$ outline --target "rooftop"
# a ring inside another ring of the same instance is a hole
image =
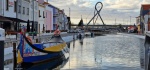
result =
[[[143,11],[144,10],[149,10],[150,8],[150,4],[142,4]]]

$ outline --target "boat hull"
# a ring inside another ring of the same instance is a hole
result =
[[[48,59],[53,59],[59,57],[61,57],[63,55],[61,51],[60,53],[52,53],[43,55],[33,56],[23,57],[23,62],[30,63],[36,63],[41,62]]]
[[[39,64],[45,62],[54,60],[58,59],[62,57],[65,57],[65,54],[69,54],[68,50],[69,50],[66,44],[66,43],[63,42],[58,44],[59,45],[53,46],[51,46],[49,45],[53,43],[51,42],[45,43],[33,44],[29,42],[25,36],[22,36],[20,42],[19,46],[18,44],[18,49],[17,62],[18,68],[21,64],[21,68],[23,65],[23,67],[30,66],[37,64]],[[43,50],[46,48],[47,48],[47,50]]]

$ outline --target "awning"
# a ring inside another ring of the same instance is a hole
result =
[[[35,24],[36,23],[38,23],[38,21],[34,21]],[[33,23],[34,22],[32,21],[28,20],[31,22],[29,23]]]
[[[0,15],[0,22],[13,22],[11,20],[7,18]]]
[[[17,22],[15,21],[20,22],[28,23],[27,22],[27,21],[22,20],[18,18],[8,17],[4,17],[12,21]]]

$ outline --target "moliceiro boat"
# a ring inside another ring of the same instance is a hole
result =
[[[49,41],[45,43],[32,43],[31,39],[30,39],[26,36],[23,34],[21,34],[20,41],[20,42],[17,49],[17,66],[26,67],[31,66],[37,64],[39,64],[45,62],[56,60],[61,58],[66,59],[70,57],[66,55],[69,55],[69,47],[68,49],[67,45],[60,35],[53,35],[50,40],[51,41]]]

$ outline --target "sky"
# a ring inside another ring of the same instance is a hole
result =
[[[111,25],[126,24],[135,24],[136,19],[134,18],[138,16],[139,16],[140,12],[141,4],[150,4],[150,0],[48,0],[50,4],[51,4],[59,8],[60,9],[64,9],[66,15],[69,16],[69,9],[70,7],[70,12],[71,22],[74,24],[78,24],[81,18],[81,14],[82,16],[82,17],[84,24],[87,24],[91,19],[94,15],[95,5],[97,2],[102,2],[103,4],[103,8],[101,12],[100,13],[101,16],[103,20],[106,25],[113,24]],[[96,23],[98,25],[102,25],[102,23],[99,17]],[[100,8],[101,6],[102,5],[98,4],[97,8]],[[93,20],[92,22],[89,24],[93,24]]]

